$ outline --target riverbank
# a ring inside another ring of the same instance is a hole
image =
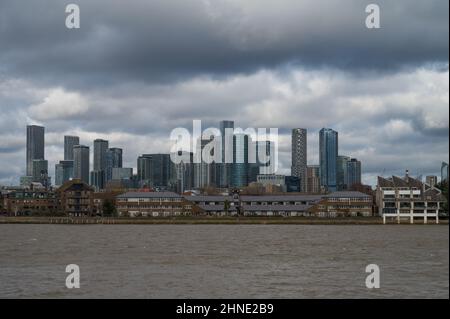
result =
[[[85,225],[101,224],[108,225],[129,225],[134,224],[138,225],[189,224],[223,224],[227,225],[240,224],[267,224],[271,225],[278,224],[309,225],[383,225],[383,220],[379,217],[366,217],[326,218],[288,217],[290,218],[274,217],[203,217],[178,217],[156,218],[105,218],[45,217],[0,217],[0,224],[62,224]],[[423,225],[423,219],[417,219],[413,225]],[[448,220],[440,220],[440,225],[448,225]],[[396,220],[392,219],[387,221],[388,224],[397,224]],[[408,220],[404,219],[400,224],[410,224]],[[429,220],[427,225],[435,225],[435,221]]]

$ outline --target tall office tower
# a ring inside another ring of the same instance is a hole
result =
[[[109,148],[106,153],[106,157],[105,182],[107,182],[113,179],[112,172],[113,172],[113,168],[122,168],[122,164],[123,150],[120,148]]]
[[[338,146],[338,132],[328,128],[324,128],[320,130],[319,137],[319,152],[320,164],[321,182],[321,186],[325,187],[327,191],[337,191],[337,168]]]
[[[88,146],[81,145],[77,145],[73,147],[74,153],[74,168],[73,173],[74,179],[80,179],[85,183],[89,184],[89,176],[90,160],[89,158],[90,154],[90,150]]]
[[[340,154],[337,159],[337,190],[341,191],[344,190],[348,189],[347,178],[347,162],[350,161],[350,157],[346,156],[341,156]]]
[[[225,144],[225,137],[226,129],[234,130],[234,121],[225,120],[220,122],[220,129],[222,141],[222,163],[216,166],[219,168],[219,174],[217,174],[218,185],[221,187],[229,187],[231,180],[231,173],[232,163],[225,163],[225,159],[226,159],[225,155],[227,151],[227,147]],[[232,152],[232,141],[228,147],[228,152]],[[232,135],[230,139],[232,140]]]
[[[32,172],[33,182],[37,182],[42,184],[42,185],[46,187],[49,186],[48,173],[48,162],[47,160],[39,159],[35,159],[32,163]]]
[[[96,139],[94,142],[94,148],[93,171],[91,174],[92,179],[91,180],[91,185],[98,189],[103,189],[105,184],[106,166],[106,154],[109,146],[109,142],[105,140],[100,139]]]
[[[312,193],[320,193],[321,189],[320,180],[320,166],[318,165],[309,165],[311,166],[307,166],[307,192]]]
[[[437,179],[438,179],[437,176],[432,175],[428,175],[427,177],[426,175],[426,184],[427,184],[432,187],[438,184]]]
[[[67,161],[73,161],[74,158],[73,153],[73,147],[80,144],[80,140],[78,136],[64,136],[64,160]]]
[[[200,156],[201,162],[199,163],[194,163],[194,188],[204,188],[210,186],[215,186],[215,170],[217,167],[215,163],[207,163],[203,157],[203,156]],[[200,145],[200,151],[202,155],[204,148],[212,141],[209,139],[200,139],[197,145]],[[212,156],[215,154],[211,154]]]
[[[191,151],[190,153],[179,151],[178,154],[180,157],[183,153],[188,160],[175,164],[176,178],[176,192],[182,193],[193,188],[194,186],[194,171],[193,154]]]
[[[249,178],[248,183],[257,182],[257,176],[260,175],[275,174],[275,144],[270,141],[252,141],[249,145]]]
[[[231,174],[231,187],[244,187],[248,185],[249,175],[249,157],[248,159],[249,151],[249,146],[252,142],[250,136],[242,133],[234,134],[233,141],[233,160]]]
[[[441,182],[448,182],[449,165],[448,163],[444,162],[442,162],[441,169]]]
[[[108,145],[109,145],[108,141],[100,139],[96,139],[95,141],[94,139],[94,154],[93,171],[101,171],[105,170],[106,166],[106,153],[108,149]]]
[[[105,179],[104,181],[105,176],[104,171],[91,171],[90,174],[90,185],[97,191],[104,189],[105,183]]]
[[[74,163],[72,159],[67,161],[60,161],[58,165],[57,163],[55,166],[55,185],[60,186],[62,185],[73,178]]]
[[[307,129],[297,128],[292,130],[292,160],[291,175],[300,178],[300,188],[301,192],[307,192],[307,177],[306,179],[307,171]]]
[[[354,158],[351,159],[351,160],[347,162],[347,174],[346,183],[349,190],[352,186],[356,184],[361,184],[361,179],[362,181],[361,174],[361,162]]]
[[[33,176],[33,160],[43,160],[45,157],[45,128],[40,126],[33,125],[29,125],[27,128],[26,156],[26,176]]]
[[[151,164],[152,166],[152,160],[151,155],[147,155],[143,155],[138,157],[137,162],[137,176],[138,180],[141,184],[141,186],[145,184],[149,185],[152,175],[152,169]]]

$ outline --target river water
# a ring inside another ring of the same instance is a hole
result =
[[[426,225],[322,226],[316,225],[66,225],[0,225],[0,298],[449,298],[449,226]],[[369,263],[380,267],[380,289],[368,289],[365,284],[367,274],[364,270]],[[66,289],[67,264],[77,264],[80,269],[80,289]]]

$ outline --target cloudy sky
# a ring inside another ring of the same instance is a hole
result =
[[[169,132],[176,127],[192,128],[192,119],[203,120],[204,127],[217,126],[221,119],[234,120],[239,127],[277,127],[280,131],[280,173],[290,173],[290,129],[296,127],[308,128],[308,163],[318,164],[318,131],[323,127],[331,127],[339,132],[339,154],[356,157],[362,161],[364,183],[375,184],[375,175],[402,174],[406,168],[414,175],[439,174],[441,162],[449,159],[449,2],[445,0],[370,0],[128,0],[45,0],[0,0],[0,184],[16,183],[25,172],[25,126],[30,123],[46,126],[46,156],[52,176],[55,162],[63,158],[63,134],[78,134],[83,144],[91,146],[94,138],[107,138],[112,146],[124,148],[125,166],[136,167],[136,157],[142,153],[169,152]],[[69,30],[65,26],[65,5],[77,3],[81,10],[81,28]],[[381,29],[367,29],[365,8],[368,3],[378,3],[381,9]]]

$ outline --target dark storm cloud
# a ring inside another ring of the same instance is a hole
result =
[[[0,3],[0,72],[7,75],[36,79],[50,83],[95,86],[126,80],[161,82],[182,79],[201,74],[220,76],[238,73],[250,73],[262,68],[270,69],[283,66],[300,65],[305,68],[332,67],[354,72],[363,70],[390,71],[405,67],[433,63],[448,63],[448,1],[378,1],[342,0],[318,1],[304,0],[260,1],[156,0],[152,1],[134,0],[125,2],[117,0],[86,0],[70,1],[81,5],[81,29],[75,31],[64,28],[66,1],[46,0],[28,1],[4,0]],[[373,2],[380,4],[382,29],[377,30],[365,29],[365,5]]]

